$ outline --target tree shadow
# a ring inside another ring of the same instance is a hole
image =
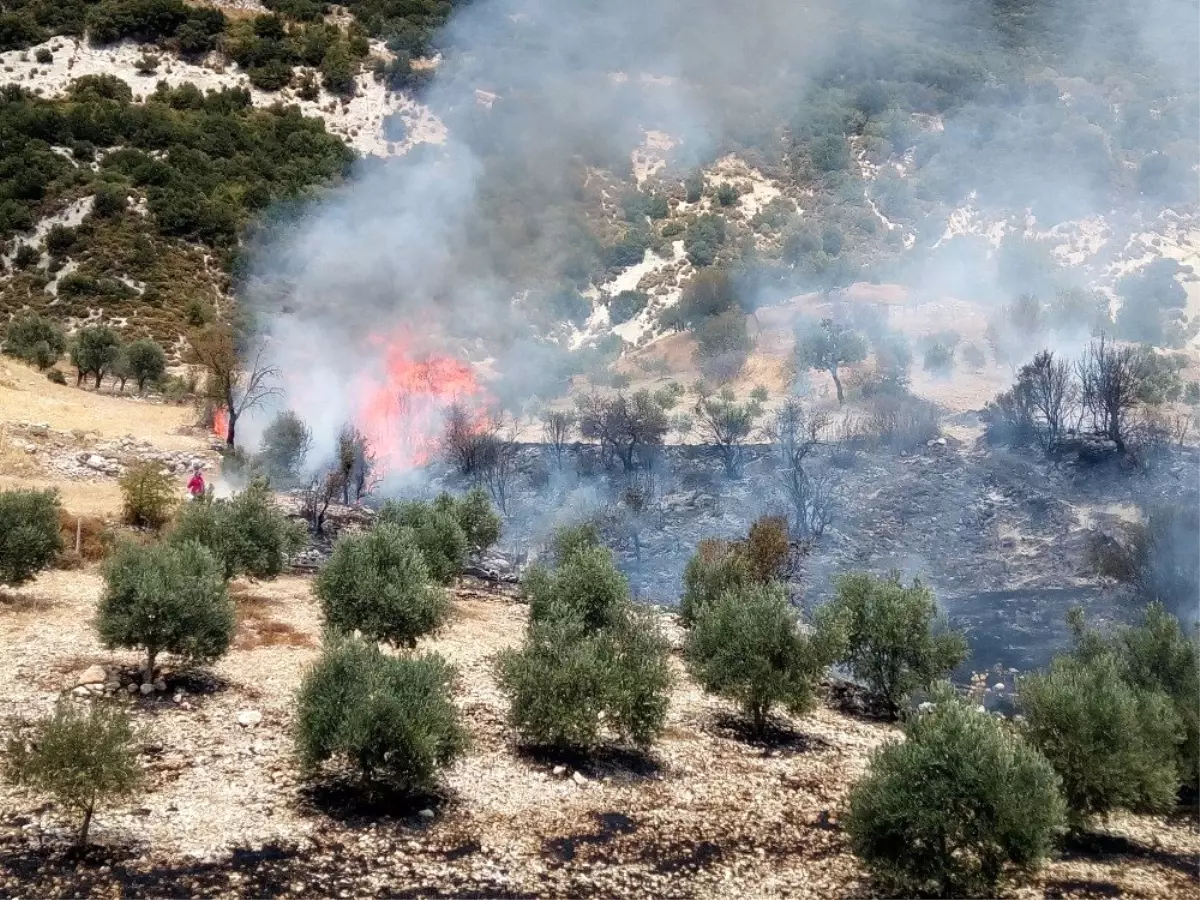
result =
[[[597,826],[594,830],[546,840],[543,845],[544,854],[561,864],[572,861],[581,847],[603,847],[621,836],[634,833],[638,827],[637,822],[624,814],[617,812],[592,813]]]
[[[625,782],[659,778],[663,771],[661,762],[648,752],[619,746],[604,746],[588,750],[577,748],[560,748],[525,745],[518,745],[515,749],[516,754],[528,762],[552,768],[561,765],[578,772],[590,780],[610,779],[614,781]]]
[[[721,713],[714,716],[711,728],[716,736],[761,749],[765,752],[796,754],[828,749],[832,746],[823,739],[797,730],[786,720],[771,718],[760,728],[756,728],[752,720],[730,713]]]
[[[1194,854],[1189,855],[1143,845],[1123,836],[1100,832],[1085,832],[1070,837],[1064,842],[1062,854],[1064,859],[1131,858],[1146,860],[1186,875],[1195,881],[1200,882],[1200,862]]]
[[[311,780],[300,789],[298,804],[302,812],[315,813],[346,825],[356,825],[368,821],[389,820],[420,828],[433,820],[420,815],[427,810],[437,813],[452,801],[451,795],[438,792],[406,791],[384,783],[367,783],[348,774],[339,774]]]

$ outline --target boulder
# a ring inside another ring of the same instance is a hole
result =
[[[83,686],[93,684],[103,684],[107,679],[107,674],[103,667],[98,665],[93,665],[79,673],[75,681],[76,686]]]
[[[254,710],[242,710],[237,713],[236,720],[239,726],[246,728],[253,727],[261,722],[262,718],[261,712]]]

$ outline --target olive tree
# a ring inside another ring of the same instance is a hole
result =
[[[796,358],[799,367],[817,369],[828,372],[834,382],[838,403],[844,402],[844,393],[840,373],[841,366],[861,362],[867,356],[867,343],[860,334],[827,318],[821,321],[818,327],[799,327],[796,333]]]
[[[17,586],[28,581],[40,570],[48,566],[61,548],[60,525],[59,519],[61,510],[57,492],[52,490],[42,491],[15,490],[0,492],[0,583],[11,586]]]

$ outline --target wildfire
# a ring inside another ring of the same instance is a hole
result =
[[[442,430],[445,412],[453,402],[462,402],[475,411],[483,406],[485,397],[469,365],[453,357],[415,352],[408,332],[401,332],[388,337],[372,336],[370,343],[381,348],[381,375],[363,375],[355,391],[359,401],[355,422],[375,452],[377,464],[383,472],[403,471],[426,464],[434,451]]]
[[[218,406],[213,409],[212,416],[212,430],[215,435],[225,441],[228,429],[228,413],[225,407]]]

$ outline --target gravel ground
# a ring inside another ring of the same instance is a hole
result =
[[[0,785],[0,896],[477,896],[748,897],[869,896],[872,888],[849,852],[838,819],[848,787],[863,770],[870,750],[894,734],[894,728],[822,707],[766,744],[744,741],[723,704],[705,696],[680,673],[665,735],[651,757],[614,754],[592,761],[535,757],[512,745],[490,663],[497,651],[520,640],[526,609],[505,593],[466,588],[458,591],[451,624],[429,644],[459,666],[458,700],[472,733],[472,751],[447,774],[440,796],[410,800],[382,797],[367,802],[336,784],[302,783],[289,754],[292,694],[318,649],[320,623],[306,577],[286,577],[270,583],[235,585],[240,622],[234,650],[206,674],[173,673],[165,692],[134,700],[150,789],[127,805],[101,810],[92,828],[95,847],[82,856],[66,850],[70,823],[55,807]],[[41,715],[92,664],[112,671],[137,664],[136,656],[99,649],[90,623],[101,584],[96,570],[49,573],[0,602],[0,705],[11,716]],[[1196,868],[1200,838],[1194,819],[1142,819],[1116,819],[1105,833],[1068,851],[1014,896],[1200,897]],[[238,713],[261,713],[257,725],[239,726]]]

